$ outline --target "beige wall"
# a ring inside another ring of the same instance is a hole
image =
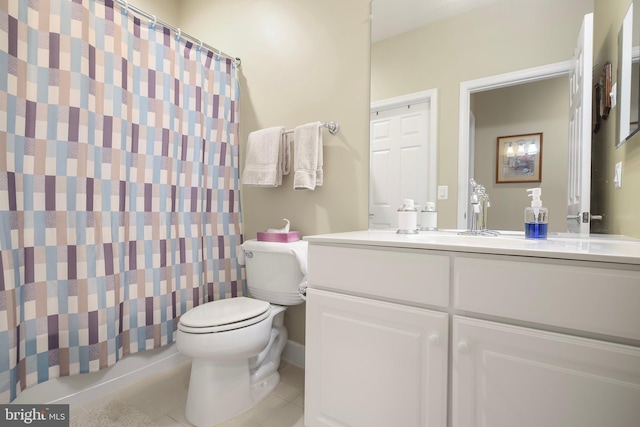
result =
[[[552,79],[472,94],[476,127],[474,173],[477,181],[485,185],[491,200],[491,207],[488,214],[488,228],[495,230],[523,230],[523,208],[530,206],[531,197],[527,197],[526,188],[541,187],[543,204],[550,210],[549,232],[566,232],[565,210],[566,212],[567,152],[569,109],[566,89],[569,85],[567,76]],[[543,132],[542,169],[542,183],[496,183],[496,164],[497,136]]]
[[[242,187],[241,194],[245,239],[255,238],[256,232],[283,225],[283,217],[291,220],[293,229],[307,235],[367,228],[368,192],[369,91],[370,41],[369,0],[324,0],[320,2],[312,0],[192,0],[177,2],[179,10],[148,0],[137,0],[146,10],[208,44],[243,60],[240,72],[241,90],[240,119],[241,165],[247,136],[250,132],[261,128],[282,125],[288,129],[313,121],[337,121],[341,126],[341,132],[334,136],[324,130],[324,185],[313,191],[294,191],[292,176],[285,177],[283,186],[278,188],[258,188]],[[289,308],[285,317],[290,339],[304,344],[305,330],[305,304]]]
[[[592,202],[592,213],[605,213],[605,219],[602,232],[625,235],[640,238],[640,133],[636,135],[619,149],[615,149],[617,108],[613,108],[608,119],[602,122],[601,130],[594,135],[592,147],[593,170],[592,186],[597,196]],[[599,76],[604,62],[611,61],[613,66],[613,82],[617,82],[618,52],[618,32],[631,0],[595,0],[594,10],[596,18],[594,25],[594,62],[598,63],[595,73]],[[615,189],[613,181],[615,163],[622,162],[623,175],[622,179],[623,185],[621,189]],[[635,7],[640,6],[637,1]]]
[[[180,6],[181,2],[174,0],[129,0],[129,4],[133,5],[138,8],[147,13],[154,15],[159,19],[173,26],[179,26]]]
[[[437,88],[439,92],[438,184],[449,186],[449,200],[438,200],[440,228],[452,228],[456,227],[457,198],[458,124],[459,86],[461,82],[566,60],[571,58],[584,14],[593,11],[593,0],[502,0],[494,4],[454,17],[434,23],[426,27],[372,45],[372,102],[423,90]]]

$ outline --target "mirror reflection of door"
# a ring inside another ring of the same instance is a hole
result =
[[[569,133],[569,160],[567,206],[566,214],[567,232],[588,236],[590,232],[591,214],[591,154],[592,86],[593,42],[593,13],[585,15],[577,40],[571,64],[570,78]]]
[[[499,0],[495,2],[476,2],[476,8],[464,12],[457,16],[444,17],[432,23],[387,39],[376,38],[376,28],[383,25],[392,12],[408,7],[403,0],[374,0],[373,5],[371,99],[375,101],[428,87],[437,87],[441,93],[439,127],[439,185],[448,185],[450,189],[457,183],[458,170],[464,169],[469,176],[470,161],[455,161],[459,153],[458,136],[463,132],[457,116],[459,85],[464,81],[486,78],[545,63],[570,59],[583,15],[593,10],[594,5],[576,0],[542,0],[532,3],[527,0]],[[456,202],[468,205],[468,199],[458,187],[453,193],[457,200],[440,201],[438,208],[441,228],[467,228],[467,217],[458,218],[466,212]],[[526,21],[545,22],[549,30],[533,33],[516,31],[509,37],[503,37],[504,32]],[[497,215],[504,206],[492,200],[489,217]],[[551,212],[556,219],[566,217],[566,205]],[[542,40],[557,39],[557,43],[541,49],[537,36]],[[564,91],[565,118],[566,116],[568,91]],[[554,183],[558,187],[566,189],[567,181]],[[523,216],[520,212],[509,216],[518,221]],[[529,205],[525,195],[519,210]],[[381,8],[386,2],[393,3],[388,11]],[[421,1],[420,8],[436,3]],[[417,17],[421,11],[412,10],[412,17]],[[571,26],[571,32],[557,30]],[[464,37],[470,33],[476,32],[477,37]],[[468,134],[468,115],[464,124]],[[543,164],[543,181],[545,173],[548,169]],[[513,134],[530,131],[524,130],[508,133]],[[480,44],[488,39],[494,42]],[[514,230],[522,230],[521,224]]]
[[[397,210],[401,205],[403,199],[413,199],[416,204],[423,206],[428,201],[429,167],[429,129],[430,105],[428,101],[389,109],[372,109],[370,126],[370,162],[369,229],[397,228]]]

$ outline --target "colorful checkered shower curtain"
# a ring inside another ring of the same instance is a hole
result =
[[[242,238],[238,178],[238,115],[239,85],[234,64],[114,5],[111,1],[79,0],[0,1],[0,404],[12,401],[24,388],[57,377],[96,371],[112,365],[126,355],[166,345],[175,339],[176,318],[196,304],[246,293],[242,267],[236,261]]]

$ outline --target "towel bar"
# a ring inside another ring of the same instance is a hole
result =
[[[321,124],[321,127],[325,127],[328,128],[329,132],[334,135],[338,133],[340,129],[340,125],[338,123],[331,121],[333,122],[325,122]],[[284,132],[285,134],[289,134],[294,132],[294,128],[290,130],[285,130]]]

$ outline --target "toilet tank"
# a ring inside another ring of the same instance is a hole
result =
[[[302,271],[300,257],[306,265],[306,242],[283,243],[265,242],[250,240],[241,245],[245,258],[245,262],[247,286],[251,296],[258,299],[281,305],[296,305],[304,302],[298,291],[298,287],[306,278]]]

